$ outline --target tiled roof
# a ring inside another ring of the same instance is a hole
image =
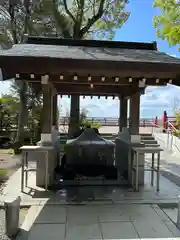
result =
[[[48,58],[70,59],[79,60],[77,59],[86,60],[97,60],[108,61],[131,62],[154,63],[169,63],[180,64],[180,59],[173,57],[161,52],[154,50],[146,50],[131,49],[115,48],[93,47],[85,46],[87,47],[79,46],[74,46],[52,45],[30,44],[16,44],[11,49],[7,50],[0,50],[0,57],[7,56],[27,57]]]

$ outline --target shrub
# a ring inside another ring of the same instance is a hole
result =
[[[87,120],[84,120],[81,125],[83,129],[84,128],[90,127],[99,129],[101,127],[100,123],[95,121],[96,122],[91,122]]]
[[[0,175],[7,175],[8,174],[8,170],[4,169],[0,169]]]
[[[177,130],[173,129],[172,132],[173,135],[179,137],[180,135],[180,130]]]

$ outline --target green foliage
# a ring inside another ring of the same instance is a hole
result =
[[[180,110],[178,109],[176,109],[175,115],[176,121],[174,125],[174,128],[172,128],[172,134],[175,136],[180,136]]]
[[[168,41],[169,45],[179,45],[180,43],[180,4],[179,0],[155,0],[153,7],[158,8],[161,10],[161,15],[157,16],[154,17],[154,25],[156,29],[157,27],[157,36]]]
[[[99,122],[95,121],[91,122],[92,121],[88,121],[87,117],[88,113],[88,110],[84,108],[82,108],[80,113],[79,122],[77,128],[81,127],[79,128],[93,127],[99,129],[101,126]],[[67,112],[67,116],[65,117],[69,117],[69,112]]]
[[[0,130],[2,134],[8,132],[12,127],[11,123],[11,119],[15,119],[14,120],[15,123],[17,120],[18,113],[19,101],[16,97],[9,95],[3,95],[0,99]]]
[[[101,126],[98,122],[95,121],[93,122],[87,120],[87,116],[88,112],[87,109],[83,108],[81,111],[80,116],[79,125],[81,128],[92,127],[99,129]]]
[[[85,38],[96,38],[113,40],[116,29],[119,29],[128,18],[129,14],[125,9],[128,0],[97,0],[93,1],[89,0],[74,0],[70,1],[64,0],[55,0],[27,1],[12,1],[12,6],[10,7],[7,0],[6,0],[4,4],[0,6],[0,41],[3,46],[8,46],[22,41],[24,32],[28,33],[31,35],[52,36],[57,37],[59,36],[67,38],[76,38],[80,39]]]
[[[90,127],[99,129],[101,127],[100,123],[96,121],[92,122],[87,120],[84,120],[81,125],[83,128]]]
[[[8,174],[8,170],[4,169],[0,169],[0,175],[2,176],[3,175],[7,175]]]
[[[179,137],[180,135],[180,130],[177,130],[173,129],[172,132],[173,135]]]
[[[11,94],[7,95],[3,95],[0,99],[0,131],[6,135],[11,132],[15,130],[17,131],[18,124],[18,120],[20,104],[20,98],[18,92],[18,85],[13,83],[12,83],[11,87],[12,91],[12,96]],[[41,126],[40,121],[41,123],[42,102],[42,96],[40,95],[35,97],[33,91],[31,94],[30,88],[27,95],[28,96],[28,100],[26,108],[28,114],[27,115],[27,122],[24,127],[24,132],[23,136],[24,140],[23,141],[28,137],[28,138],[32,139],[33,142],[37,142],[40,138]],[[11,134],[10,137],[14,137]]]
[[[180,110],[176,110],[175,116],[176,118],[176,125],[179,126],[180,126]]]

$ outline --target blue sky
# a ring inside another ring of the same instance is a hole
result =
[[[159,50],[167,53],[176,57],[180,57],[180,52],[178,52],[178,47],[169,47],[167,42],[157,38],[156,35],[156,31],[153,26],[153,21],[152,23],[153,16],[159,14],[159,10],[152,8],[153,0],[131,0],[127,7],[131,14],[127,22],[123,25],[121,29],[117,30],[115,37],[115,40],[124,41],[135,41],[146,42],[157,41],[158,47]],[[180,88],[172,85],[169,85],[165,87],[152,88],[154,87],[148,87],[145,94],[141,98],[141,117],[145,117],[162,116],[163,111],[167,110],[168,114],[171,115],[173,114],[173,105],[180,105]],[[89,116],[99,117],[103,116],[104,117],[117,117],[119,114],[119,100],[116,98],[115,100],[102,98],[100,100],[95,97],[91,99],[87,96],[85,99],[81,99],[81,107],[86,108],[89,112]],[[69,108],[70,100],[66,97],[62,97],[64,98],[59,98],[59,104],[61,107],[61,111],[64,115]],[[9,88],[9,83],[0,83],[0,93],[6,93]]]

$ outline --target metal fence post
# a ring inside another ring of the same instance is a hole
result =
[[[173,149],[173,135],[171,133],[171,138],[170,147],[171,153]]]
[[[177,219],[177,228],[180,229],[180,196],[178,196],[178,206]]]
[[[152,117],[151,127],[152,126],[151,132],[153,135],[154,129],[154,121]]]
[[[169,151],[169,130],[167,133],[167,148]]]
[[[17,235],[19,230],[19,219],[20,207],[20,203],[21,199],[19,195],[16,199],[7,201],[4,202],[5,212],[5,225],[6,235],[11,238]]]

